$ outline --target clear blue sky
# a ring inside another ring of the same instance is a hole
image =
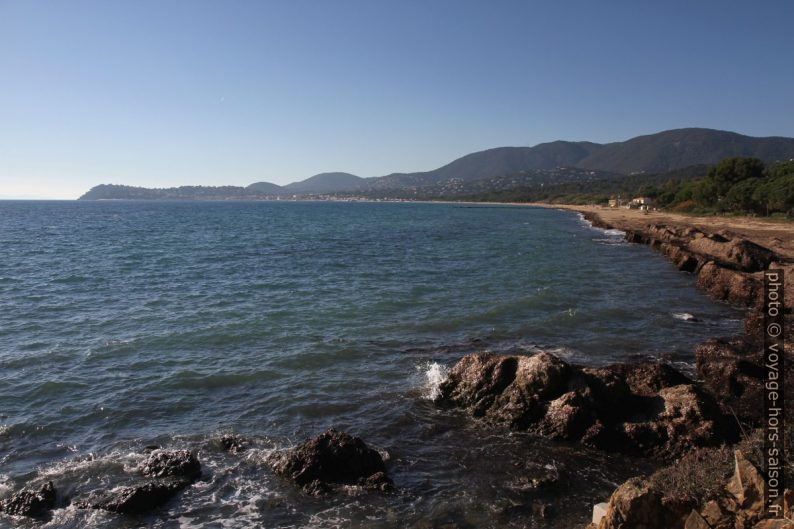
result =
[[[436,168],[468,152],[504,145],[530,145],[557,139],[611,142],[671,128],[703,126],[758,136],[794,136],[794,2],[789,0],[753,2],[713,1],[369,1],[70,1],[0,0],[0,197],[76,197],[91,186],[104,182],[148,186],[247,184],[261,180],[284,184],[325,171],[346,171],[365,176]]]

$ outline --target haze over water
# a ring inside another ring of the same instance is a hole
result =
[[[0,202],[0,495],[31,481],[53,480],[69,496],[122,481],[124,467],[134,465],[146,444],[196,449],[204,466],[203,480],[145,522],[161,527],[247,527],[429,527],[446,521],[476,527],[563,527],[589,510],[588,498],[605,498],[632,465],[630,460],[558,446],[482,427],[451,412],[436,409],[427,397],[446,369],[468,351],[549,350],[572,362],[592,365],[654,357],[691,367],[694,346],[704,337],[738,331],[740,313],[695,291],[692,276],[681,273],[647,247],[624,243],[620,233],[593,229],[572,213],[537,208],[426,204],[227,202]],[[388,468],[399,492],[386,496],[307,498],[269,472],[263,458],[272,449],[290,446],[331,426],[346,430],[389,453]],[[556,468],[562,485],[580,500],[550,521],[537,518],[531,508],[510,510],[510,505],[533,503],[513,482],[519,460],[524,474]],[[51,527],[133,527],[136,521],[70,507],[56,511]],[[253,438],[255,448],[240,456],[222,453],[215,440],[230,430]],[[683,314],[693,314],[700,322],[685,321]]]

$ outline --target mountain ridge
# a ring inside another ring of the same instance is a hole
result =
[[[224,186],[220,187],[188,186],[156,190],[104,184],[93,188],[79,198],[84,200],[116,198],[190,198],[193,192],[196,198],[216,197],[227,198],[251,198],[376,192],[387,194],[391,191],[403,192],[433,186],[442,188],[457,183],[471,183],[513,175],[531,175],[533,180],[543,184],[539,179],[545,174],[552,178],[548,183],[555,184],[583,174],[582,170],[608,174],[660,173],[700,164],[712,164],[730,156],[753,156],[768,162],[794,158],[794,138],[777,136],[753,137],[727,131],[694,127],[669,130],[635,137],[624,141],[601,144],[592,142],[556,140],[529,147],[497,147],[467,154],[433,170],[410,173],[393,173],[383,176],[366,178],[343,172],[320,173],[301,181],[282,186],[267,182],[255,182],[246,187]]]

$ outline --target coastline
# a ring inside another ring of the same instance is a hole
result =
[[[765,269],[783,269],[788,279],[794,277],[794,238],[787,223],[745,218],[706,217],[584,206],[529,203],[503,205],[530,206],[577,212],[595,228],[623,231],[628,242],[647,245],[665,256],[680,271],[694,276],[697,288],[714,299],[746,310],[743,333],[728,337],[703,336],[704,341],[694,348],[697,370],[695,378],[687,378],[662,362],[616,364],[599,370],[566,363],[544,352],[531,357],[485,353],[464,355],[441,386],[441,404],[464,409],[474,417],[560,440],[594,446],[608,452],[642,453],[664,464],[650,476],[647,467],[618,487],[609,498],[587,498],[594,502],[592,529],[618,529],[622,527],[642,527],[646,529],[736,527],[760,529],[793,527],[787,524],[765,525],[763,503],[746,501],[749,496],[764,498],[764,484],[761,477],[765,372],[762,304]],[[794,391],[794,348],[785,343],[783,368],[789,395]],[[635,404],[645,398],[663,402],[661,412]],[[789,336],[794,334],[794,319],[789,308],[783,323]],[[786,281],[784,299],[794,299],[794,281]],[[786,489],[784,512],[791,512],[794,494]],[[790,444],[783,464],[791,467],[794,445]],[[613,411],[624,406],[634,409],[634,417]],[[793,420],[794,408],[784,407],[786,419]],[[789,444],[794,432],[789,425],[786,435]]]
[[[787,279],[794,278],[794,230],[785,223],[744,217],[700,217],[674,213],[616,209],[594,206],[531,204],[540,207],[563,209],[579,213],[596,228],[623,230],[629,242],[649,245],[661,253],[681,270],[695,275],[697,287],[716,299],[747,309],[744,333],[733,337],[709,337],[695,349],[699,382],[705,390],[714,395],[720,406],[730,411],[743,429],[743,441],[734,446],[747,450],[759,440],[763,397],[763,357],[762,315],[763,269],[782,268]],[[664,527],[661,518],[684,527],[710,527],[734,519],[758,520],[764,513],[763,507],[743,505],[731,491],[731,483],[747,480],[747,474],[757,475],[756,468],[737,448],[733,478],[724,485],[719,479],[709,484],[720,491],[722,505],[715,515],[715,501],[704,495],[693,506],[653,486],[652,480],[632,479],[618,487],[607,503],[598,505],[590,529],[615,529],[631,519],[646,519],[649,504],[658,520],[647,527]],[[655,475],[676,474],[681,461],[700,458],[699,465],[708,465],[695,446],[681,458]],[[789,394],[791,392],[794,349],[789,341],[784,347]],[[785,315],[785,327],[790,337],[794,328],[794,317],[790,308]],[[785,284],[784,299],[794,300],[794,282],[790,279]],[[757,481],[755,492],[763,495],[763,484]],[[639,497],[646,501],[644,506],[637,507]],[[784,412],[791,421],[792,407]]]

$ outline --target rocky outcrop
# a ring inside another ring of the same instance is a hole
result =
[[[144,476],[156,478],[173,477],[192,482],[199,478],[201,474],[201,466],[196,456],[191,452],[187,450],[178,450],[174,451],[156,450],[149,457],[140,464],[138,468]]]
[[[717,299],[739,306],[753,308],[746,320],[746,331],[741,335],[729,338],[713,338],[697,347],[696,353],[698,377],[704,382],[704,387],[714,394],[722,406],[744,424],[755,425],[760,419],[764,372],[763,361],[762,318],[758,309],[763,293],[763,270],[773,267],[783,267],[790,277],[794,276],[794,267],[791,262],[769,249],[728,231],[711,233],[689,226],[673,226],[662,224],[648,224],[644,229],[626,231],[626,240],[649,245],[662,253],[681,270],[695,274],[697,287]],[[790,343],[786,348],[788,371],[787,382],[794,392],[794,352]],[[611,228],[595,214],[585,214],[586,218],[597,227]],[[794,318],[789,312],[785,319],[787,336],[794,336]],[[794,298],[794,281],[787,281],[785,299]]]
[[[764,481],[758,470],[737,450],[735,454],[735,467],[733,475],[723,488],[723,493],[715,499],[708,500],[702,505],[692,505],[688,502],[673,501],[670,491],[655,490],[645,480],[634,478],[621,485],[612,495],[607,506],[606,514],[595,523],[589,525],[587,529],[621,529],[625,528],[646,529],[733,529],[737,528],[756,529],[794,529],[794,525],[791,521],[794,511],[791,491],[786,491],[783,509],[788,520],[764,520]]]
[[[332,491],[337,485],[353,485],[368,490],[389,490],[393,484],[386,474],[386,469],[381,455],[375,450],[368,447],[361,439],[336,430],[331,429],[289,450],[276,453],[269,458],[269,462],[276,473],[292,480],[306,492],[315,495]]]
[[[224,434],[219,440],[220,447],[226,452],[237,453],[244,451],[249,447],[250,443],[248,440],[240,436],[232,434]]]
[[[194,483],[201,475],[201,465],[195,454],[187,450],[164,450],[154,449],[147,458],[138,465],[138,470],[142,475],[152,479],[114,488],[113,490],[95,492],[75,502],[79,508],[100,509],[123,514],[142,514],[153,510],[165,504],[180,491]]]
[[[759,423],[763,409],[762,405],[766,370],[764,366],[763,319],[759,311],[752,311],[745,320],[745,332],[737,336],[726,338],[711,338],[695,348],[698,376],[703,380],[705,387],[709,389],[727,409],[734,413],[741,422],[753,426]],[[788,394],[794,393],[794,353],[791,342],[785,343],[783,367],[786,371],[784,378]],[[784,321],[786,336],[794,336],[794,318],[788,314]],[[788,417],[792,417],[794,409],[787,409]]]
[[[489,422],[527,431],[552,439],[579,442],[606,450],[662,457],[674,456],[693,446],[703,446],[735,440],[737,433],[735,422],[724,414],[710,394],[671,367],[650,363],[593,368],[573,366],[548,353],[539,353],[533,356],[511,356],[486,353],[476,353],[465,356],[455,365],[439,388],[438,405],[463,408],[473,416]]]
[[[696,274],[698,287],[715,298],[738,306],[751,307],[758,305],[762,294],[763,280],[760,272],[785,260],[771,250],[729,231],[711,233],[689,226],[671,226],[663,224],[648,224],[643,230],[626,230],[626,241],[649,245],[663,254],[681,270]],[[596,214],[584,213],[585,218],[597,227],[610,229],[615,227],[602,221]]]
[[[49,481],[37,490],[29,488],[25,488],[11,496],[11,497],[0,502],[0,511],[4,512],[9,515],[22,516],[38,518],[46,516],[55,506],[56,498],[56,490],[52,482]]]
[[[78,502],[77,506],[81,508],[100,509],[123,514],[141,514],[149,512],[165,504],[180,491],[190,485],[190,481],[182,479],[163,479],[154,480],[129,486],[118,487],[109,491],[94,494],[85,499]]]

